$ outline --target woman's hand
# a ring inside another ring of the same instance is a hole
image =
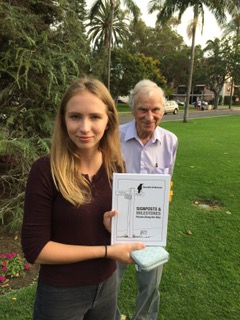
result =
[[[141,243],[133,243],[131,244],[118,244],[112,245],[107,247],[107,257],[115,260],[122,263],[127,264],[134,264],[135,262],[131,257],[131,251],[136,250],[140,250],[145,248],[145,244]]]
[[[141,243],[133,243],[129,244],[118,244],[112,245],[107,246],[107,257],[122,263],[129,264],[134,264],[135,262],[131,257],[131,251],[134,250],[140,250],[145,248],[145,244]],[[111,211],[105,212],[103,218],[103,223],[106,229],[110,234],[111,232],[111,220],[117,213],[116,209]]]
[[[111,233],[111,221],[112,217],[116,215],[117,213],[117,211],[115,210],[111,210],[113,211],[108,211],[104,213],[103,219],[103,223],[108,232]]]

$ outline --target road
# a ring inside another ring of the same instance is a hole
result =
[[[203,110],[205,111],[197,110],[189,110],[188,115],[188,119],[205,118],[215,117],[219,117],[231,115],[240,115],[240,108],[238,107],[234,107],[233,109],[223,108],[221,108],[217,110]],[[177,115],[171,114],[164,115],[161,121],[163,122],[170,121],[183,121],[183,111],[180,111]],[[133,119],[133,116],[129,113],[119,113],[119,118],[120,124],[123,124]]]

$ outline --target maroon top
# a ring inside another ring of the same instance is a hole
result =
[[[50,168],[50,161],[48,157],[42,157],[35,162],[32,167],[29,176],[26,188],[24,211],[24,216],[22,230],[22,246],[25,257],[30,263],[34,263],[39,254],[49,240],[65,244],[94,246],[110,244],[110,235],[103,225],[103,214],[107,211],[111,210],[112,200],[112,193],[104,166],[102,166],[98,172],[93,178],[91,184],[93,199],[92,203],[76,207],[62,197],[55,187],[53,181]],[[71,287],[75,286],[96,284],[104,281],[116,270],[116,262],[110,259],[99,258],[70,264],[63,264],[41,265],[39,276],[46,284],[59,287]]]

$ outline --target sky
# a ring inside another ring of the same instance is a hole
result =
[[[204,47],[208,40],[213,40],[217,37],[221,37],[221,31],[217,24],[215,17],[206,9],[204,16],[204,26],[202,35],[201,33],[201,28],[197,28],[196,39],[195,44]],[[188,8],[184,14],[181,19],[182,23],[178,26],[177,31],[184,39],[185,43],[190,46],[192,41],[187,36],[187,26],[191,20],[193,13],[192,8]],[[143,14],[141,19],[149,26],[154,27],[156,19],[156,14],[148,15],[147,4],[148,2],[144,0],[136,0],[136,2]]]

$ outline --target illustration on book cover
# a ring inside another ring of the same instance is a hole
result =
[[[120,174],[114,173],[113,182],[113,209],[118,211],[118,215],[112,219],[112,244],[116,243],[131,242],[138,242],[140,241],[150,245],[166,245],[166,240],[168,216],[168,212],[170,185],[170,175],[164,174]]]

